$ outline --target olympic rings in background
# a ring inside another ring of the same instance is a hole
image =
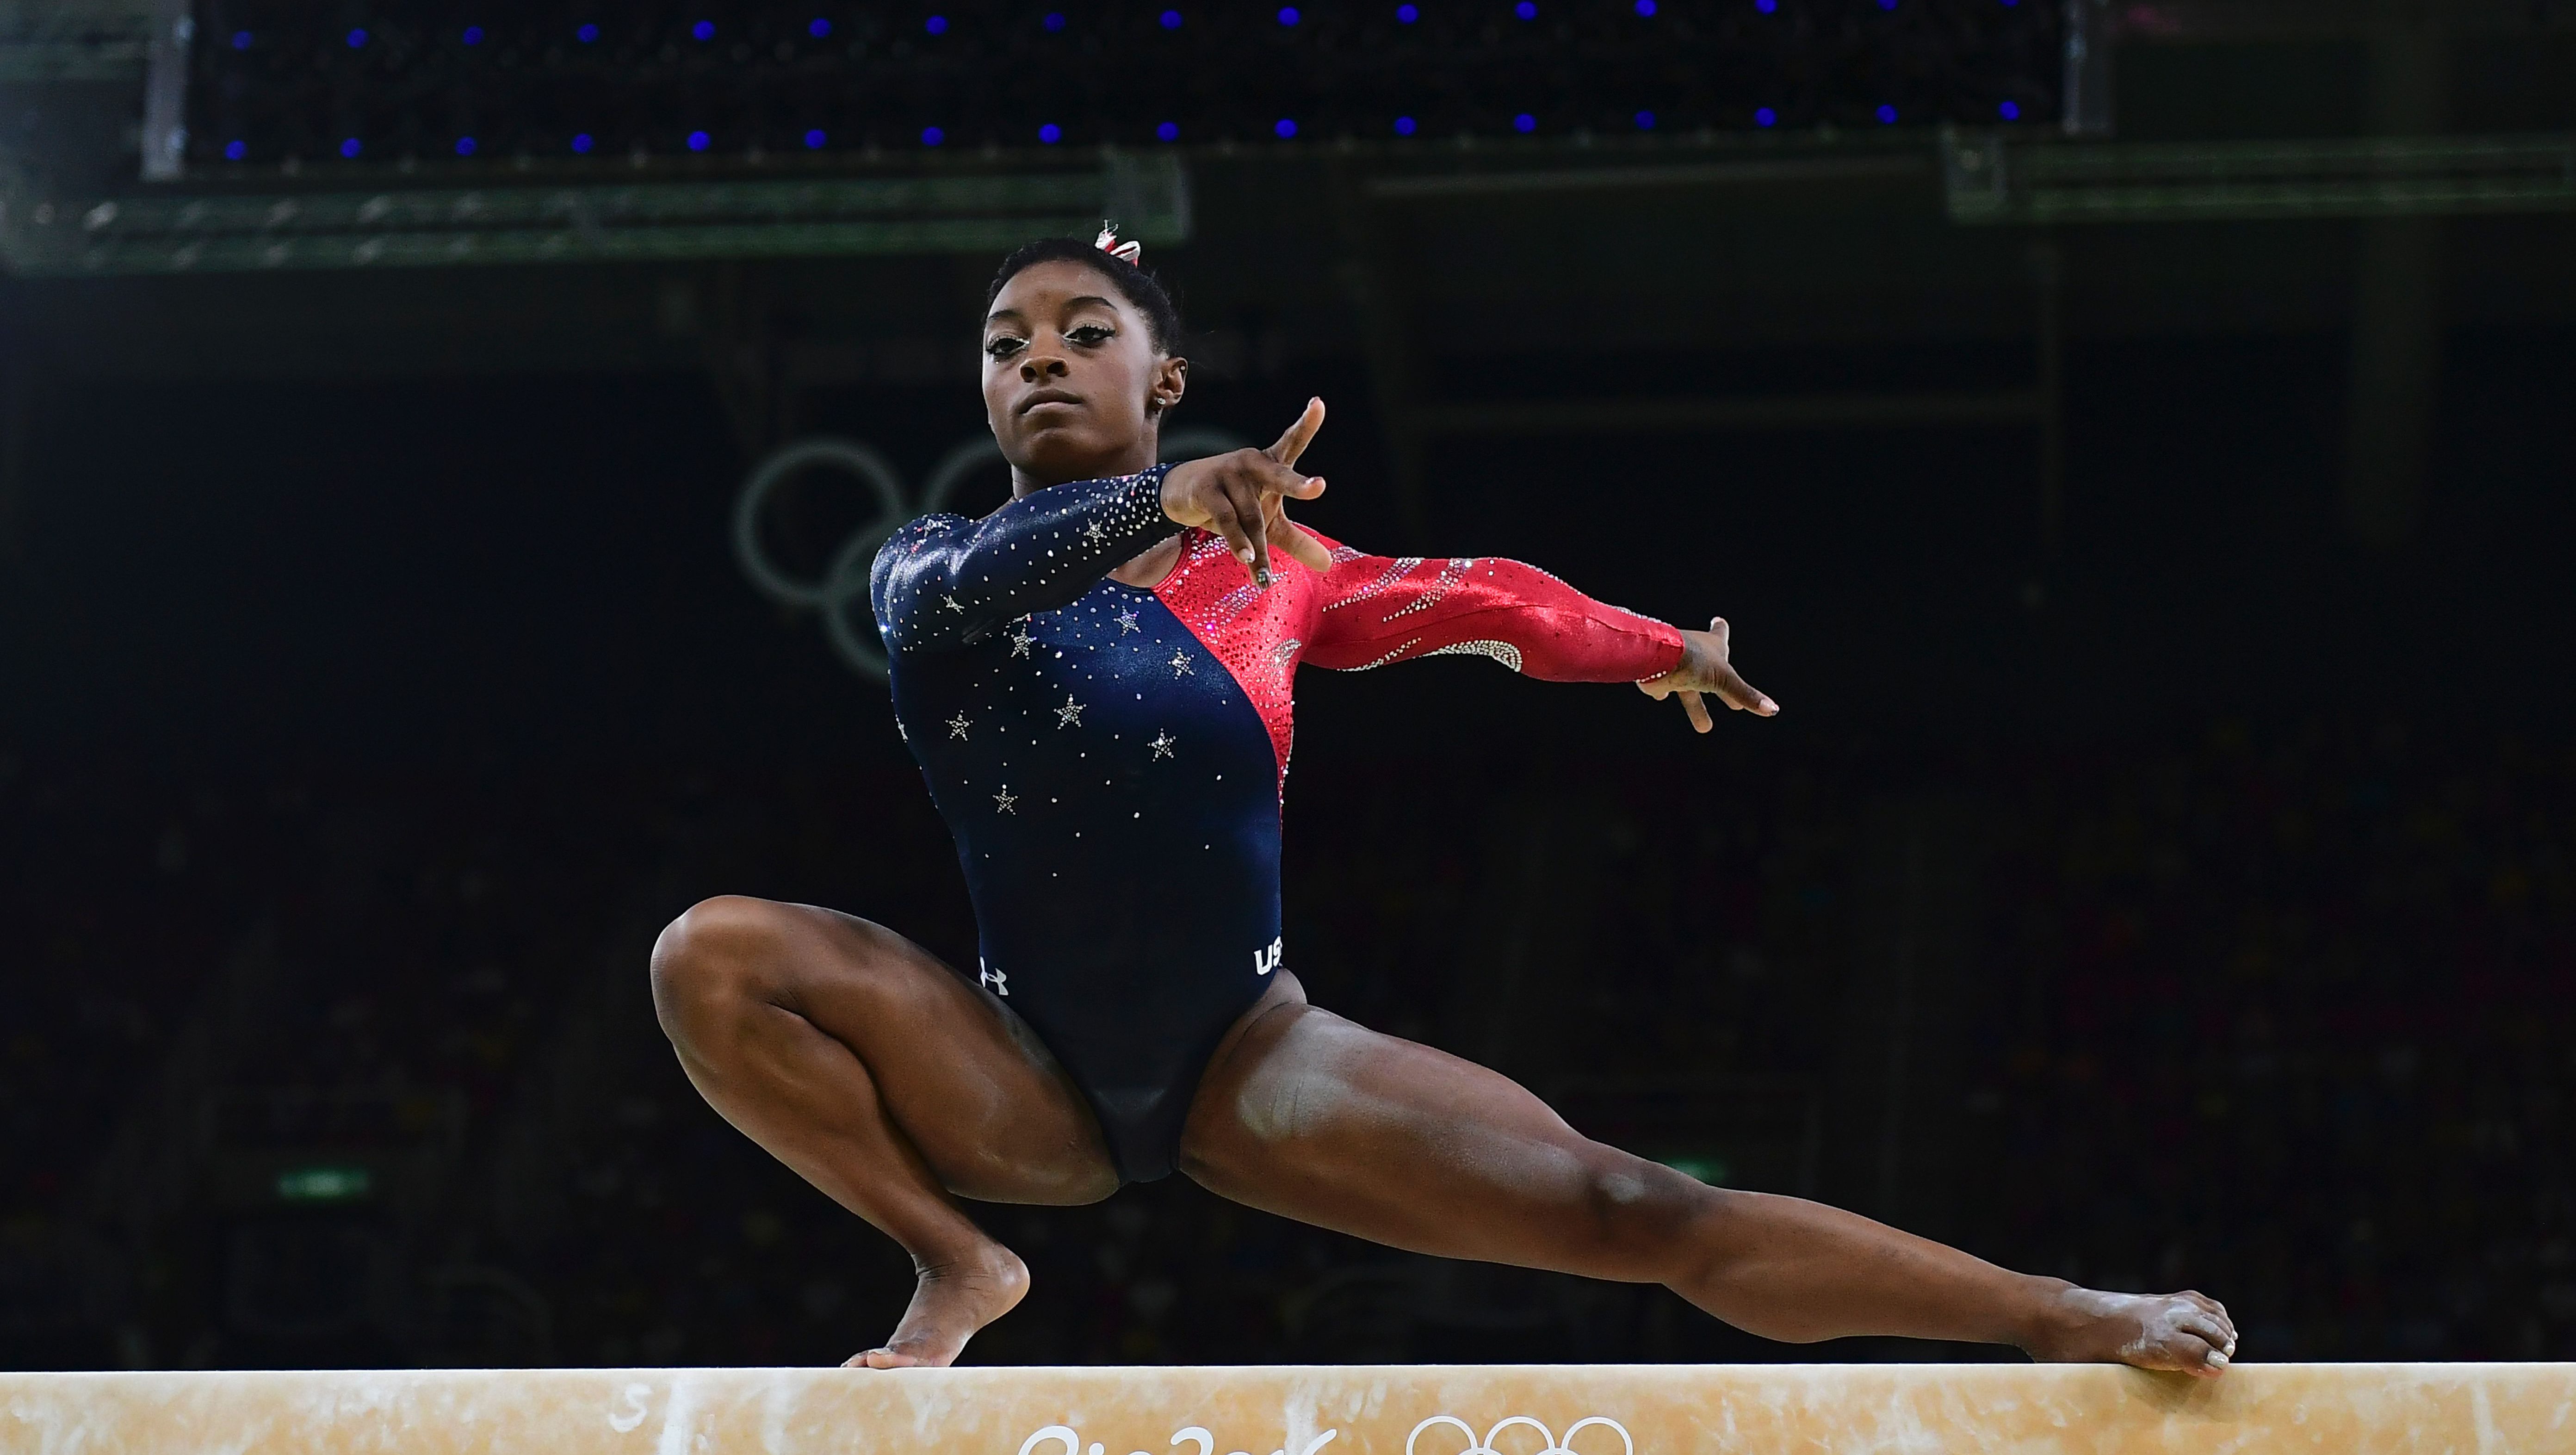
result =
[[[876,552],[898,527],[918,515],[950,509],[951,498],[977,471],[1001,462],[1000,446],[988,436],[976,436],[950,449],[932,469],[917,508],[908,505],[903,478],[882,454],[867,444],[831,437],[814,437],[786,444],[761,461],[747,477],[732,514],[733,553],[753,588],[768,599],[793,609],[819,612],[834,650],[855,672],[881,683],[887,677],[887,659],[869,605],[869,575]],[[761,523],[772,493],[802,470],[827,467],[852,475],[873,494],[880,513],[845,539],[819,577],[802,579],[774,563],[761,542]],[[1174,431],[1161,439],[1161,458],[1166,462],[1198,458],[1245,447],[1246,441],[1223,429],[1202,427]]]

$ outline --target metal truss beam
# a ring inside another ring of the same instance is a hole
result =
[[[2020,424],[2037,419],[2042,399],[2032,390],[1573,400],[1522,400],[1424,405],[1417,410],[1416,425],[1425,436],[1515,436],[1660,432],[1706,432]]]
[[[0,198],[0,254],[17,273],[45,276],[590,261],[611,261],[996,251],[1045,233],[1086,233],[1114,216],[1130,236],[1167,246],[1190,236],[1191,220],[1186,173],[1174,157],[1113,155],[1089,170],[764,181],[727,181],[201,195],[149,192],[99,200]]]
[[[1945,135],[1942,164],[1948,214],[1953,222],[2047,224],[2413,216],[2576,210],[2576,135],[2394,137],[2320,140],[2173,144],[2029,143],[1992,133]]]
[[[2466,36],[2523,36],[2576,31],[2576,4],[2566,0],[2159,0],[2121,7],[2116,32],[2122,44],[2239,44],[2287,41],[2326,41],[2362,38],[2392,18],[2420,20],[2452,34]]]

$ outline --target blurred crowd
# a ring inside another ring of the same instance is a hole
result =
[[[2117,1288],[2194,1284],[2230,1301],[2254,1358],[2576,1358],[2576,1199],[2563,1126],[2576,1060],[2576,752],[2510,741],[2427,744],[2398,731],[2217,729],[2114,749],[1897,763],[1865,750],[1733,765],[1723,812],[1674,813],[1667,788],[1615,768],[1324,766],[1290,788],[1289,961],[1321,1003],[1508,1069],[1592,1130],[1716,1180],[1870,1204],[1871,1186],[1836,1181],[1836,1095],[1868,985],[1871,824],[1878,805],[1932,789],[1959,803],[1935,851],[1976,867],[1952,968],[1921,991],[1948,999],[1949,1070],[1916,1084],[1948,1174],[1931,1230],[2015,1265]],[[0,1357],[21,1364],[340,1362],[789,1363],[836,1361],[885,1333],[911,1285],[901,1252],[778,1166],[695,1097],[652,1024],[642,964],[654,928],[696,896],[724,889],[827,903],[894,924],[955,963],[972,957],[971,924],[942,833],[912,774],[892,767],[821,778],[746,769],[726,782],[617,770],[228,781],[99,760],[0,756],[0,907],[13,931],[0,1043]],[[1786,1358],[1651,1292],[1408,1258],[1225,1204],[1176,1177],[1084,1209],[983,1209],[1036,1273],[1032,1298],[970,1351],[983,1362]],[[363,1188],[292,1181],[314,1167],[368,1169]]]
[[[211,43],[195,46],[189,160],[207,168],[461,167],[476,160],[644,166],[654,158],[762,162],[974,149],[1225,144],[1527,136],[1643,137],[1769,128],[2045,121],[2056,113],[2065,40],[2054,7],[1943,2],[1932,6],[1833,4],[1820,17],[1704,0],[1537,6],[1035,7],[964,0],[938,7],[716,0],[683,15],[544,3],[467,20],[446,4],[391,0],[326,13],[278,0],[222,0],[199,19]]]
[[[2120,1285],[2194,1281],[2232,1300],[2256,1357],[2565,1359],[2576,1355],[2576,1180],[2566,1121],[2576,1084],[2576,754],[2507,740],[2473,751],[2433,751],[2392,730],[2256,737],[2220,730],[2186,751],[2030,766],[2002,802],[2010,839],[1990,889],[1994,967],[2010,998],[1978,1028],[2003,1124],[1991,1223],[1994,1243],[2054,1271]]]

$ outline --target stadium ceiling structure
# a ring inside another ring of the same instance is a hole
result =
[[[2363,218],[2354,379],[2370,429],[2427,416],[2422,356],[2436,252],[2409,226],[2446,215],[2576,211],[2576,132],[2457,133],[2438,102],[2444,49],[2471,38],[2539,49],[2576,37],[2576,0],[2153,0],[1491,0],[1202,8],[1184,3],[716,3],[646,21],[549,0],[474,22],[451,6],[400,0],[318,14],[283,0],[0,0],[0,266],[22,278],[163,277],[427,267],[988,254],[1032,234],[1086,231],[1107,216],[1153,247],[1188,241],[1200,225],[1194,177],[1272,170],[1322,184],[1298,206],[1325,219],[1404,495],[1417,502],[1426,442],[1448,435],[2029,423],[2038,438],[2044,536],[2054,538],[2059,475],[2059,233],[2076,225],[2288,218]],[[1529,216],[1584,208],[1601,195],[1693,194],[1702,212],[1779,185],[1901,198],[1957,225],[2027,231],[2032,375],[2027,387],[1734,398],[1493,401],[1444,397],[1430,384],[1404,257],[1412,241],[1497,204]],[[2360,135],[2143,142],[2115,135],[2113,49],[2319,43],[2367,50],[2372,91]],[[770,340],[739,279],[711,284],[704,349],[751,457],[772,448],[797,388],[834,377],[832,340]],[[2411,446],[2356,439],[2353,520],[2365,538],[2404,534]]]
[[[1191,160],[1336,157],[1371,201],[1727,185],[1768,176],[1865,179],[1912,167],[1939,177],[1953,222],[2037,224],[2555,210],[2576,206],[2576,136],[2539,134],[2149,146],[2108,140],[2110,44],[2355,33],[2377,23],[2368,7],[2275,0],[2112,6],[2101,0],[1775,0],[1216,9],[1012,6],[709,5],[702,20],[585,19],[581,6],[516,7],[486,28],[415,0],[395,0],[321,24],[310,8],[239,0],[23,1],[0,9],[0,80],[19,115],[0,139],[0,263],[28,276],[975,251],[1113,216],[1151,244],[1188,238]],[[2444,27],[2576,29],[2576,7],[2476,0],[2445,11]]]

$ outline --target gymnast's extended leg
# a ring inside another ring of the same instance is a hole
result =
[[[726,1119],[839,1203],[894,1238],[914,1258],[916,1294],[891,1339],[849,1361],[879,1367],[949,1363],[974,1332],[1018,1303],[1029,1281],[1021,1260],[975,1225],[955,1201],[959,1195],[986,1201],[1067,1205],[1096,1201],[1115,1191],[1118,1179],[1094,1117],[1052,1057],[1015,1018],[921,948],[879,925],[821,908],[726,896],[696,905],[664,931],[653,950],[652,983],[657,1012],[691,1081]]]
[[[1248,1205],[1407,1250],[1667,1286],[1709,1313],[1758,1335],[1795,1342],[1871,1334],[2014,1344],[2043,1360],[2112,1360],[2211,1375],[2225,1368],[2236,1334],[2222,1307],[2197,1293],[2145,1296],[2102,1293],[2008,1270],[1844,1211],[1795,1198],[1720,1189],[1581,1136],[1529,1092],[1499,1074],[1419,1044],[1376,1033],[1314,1006],[1282,971],[1282,982],[1220,1049],[1201,1083],[1182,1142],[1182,1169],[1211,1190]]]

